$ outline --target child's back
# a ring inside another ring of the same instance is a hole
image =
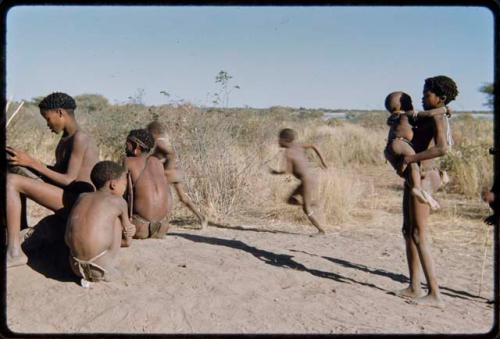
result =
[[[103,192],[97,191],[90,193],[85,193],[81,194],[72,210],[68,219],[66,231],[66,243],[70,247],[72,256],[82,259],[89,259],[98,255],[109,248],[113,238],[113,226],[120,213],[120,205],[123,198],[115,196],[108,192]],[[89,239],[97,240],[89,243]]]
[[[122,243],[122,234],[124,238],[124,246],[128,246],[134,231],[134,227],[129,221],[126,201],[122,197],[125,191],[127,183],[125,169],[121,166],[110,161],[102,161],[94,166],[91,174],[92,182],[98,190],[94,192],[81,194],[75,203],[68,217],[65,235],[65,241],[70,250],[70,261],[73,272],[77,275],[88,281],[110,280],[116,273],[114,262],[115,257]]]

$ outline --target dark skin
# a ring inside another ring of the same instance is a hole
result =
[[[414,155],[415,152],[411,145],[400,139],[413,140],[413,129],[409,122],[408,117],[414,114],[414,111],[401,112],[401,100],[402,92],[393,92],[388,97],[388,103],[392,117],[398,118],[394,121],[398,123],[392,125],[389,132],[389,143],[384,153],[389,152],[393,154],[387,154],[387,158],[393,167],[397,168],[400,158],[409,155]],[[432,209],[436,209],[440,206],[432,197],[422,190],[419,167],[417,163],[413,162],[408,168],[409,173],[408,177],[411,188],[411,194],[417,198],[420,202],[429,204]],[[418,117],[423,118],[446,114],[449,110],[444,107],[440,107],[426,111],[418,112]]]
[[[157,157],[150,156],[132,141],[127,140],[126,145],[127,156],[125,162],[130,174],[133,190],[133,214],[136,214],[149,221],[153,222],[165,220],[158,233],[159,238],[168,232],[168,222],[167,218],[171,210],[171,203],[172,199],[170,189],[167,181],[164,175],[163,165]],[[144,239],[150,237],[148,224],[132,220],[136,228],[135,238]]]
[[[317,181],[315,176],[311,174],[305,152],[306,148],[314,150],[320,159],[323,167],[327,168],[323,158],[316,146],[307,144],[300,144],[282,139],[279,139],[279,146],[285,148],[285,155],[286,167],[284,171],[270,170],[270,174],[277,175],[290,173],[302,182],[291,194],[287,201],[289,204],[298,205],[302,205],[303,209],[304,212],[313,225],[318,229],[318,235],[326,233],[319,223],[323,216],[317,206],[317,202],[313,200],[314,192],[317,188]],[[302,196],[302,204],[299,201],[296,196]]]
[[[47,167],[40,161],[30,156],[24,151],[9,147],[5,148],[10,155],[9,164],[26,167],[39,173],[44,181],[38,180],[15,174],[8,174],[6,187],[7,199],[7,231],[8,235],[7,254],[7,267],[11,267],[26,264],[27,258],[20,246],[21,210],[21,194],[41,205],[55,212],[59,211],[66,216],[78,196],[78,192],[69,191],[68,186],[77,182],[81,183],[89,190],[93,188],[90,178],[90,173],[93,167],[98,161],[98,150],[96,144],[85,132],[81,131],[75,119],[74,115],[64,109],[55,109],[40,112],[53,133],[63,133],[56,150],[56,164],[52,167]]]
[[[71,256],[84,260],[88,260],[107,250],[104,256],[97,258],[94,262],[108,271],[107,280],[112,280],[113,273],[117,273],[115,258],[120,247],[129,247],[136,228],[129,220],[126,201],[122,197],[127,186],[127,178],[125,172],[117,179],[110,180],[96,192],[81,194],[72,209],[68,219],[65,236],[65,241],[70,250]],[[73,271],[76,275],[82,276],[76,266],[71,265]]]
[[[168,181],[173,185],[179,199],[185,206],[193,212],[199,220],[202,229],[207,228],[207,218],[199,212],[195,207],[193,203],[187,194],[185,186],[182,179],[177,179],[182,177],[182,171],[177,167],[175,151],[172,146],[168,143],[168,139],[160,134],[150,131],[155,140],[155,146],[152,155],[156,157],[162,161],[164,168],[164,173]]]
[[[421,202],[409,193],[409,187],[405,184],[403,202],[403,210],[404,218],[403,233],[405,240],[407,257],[410,276],[410,286],[397,292],[397,295],[416,299],[417,304],[440,307],[444,306],[435,275],[434,266],[428,239],[429,234],[428,227],[428,220],[430,212],[430,206]],[[448,146],[446,140],[446,129],[443,117],[439,115],[416,120],[418,126],[414,130],[414,136],[412,140],[416,154],[405,156],[398,172],[404,175],[409,173],[405,170],[407,165],[414,162],[421,161],[422,182],[422,188],[430,192],[435,192],[440,184],[439,172],[431,168],[432,164],[428,160],[442,156],[446,153]],[[445,106],[446,97],[440,97],[424,87],[422,102],[425,110],[439,108]],[[421,288],[420,273],[421,266],[429,287],[428,294],[424,296]],[[433,140],[435,145],[430,146]]]

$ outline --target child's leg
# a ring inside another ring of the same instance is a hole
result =
[[[7,267],[11,267],[26,264],[27,258],[20,246],[20,235],[22,207],[21,194],[22,194],[43,206],[53,211],[56,211],[63,208],[63,190],[60,188],[41,181],[14,174],[8,174],[6,182],[7,232],[8,237],[7,252]]]
[[[421,180],[421,175],[419,166],[415,163],[411,163],[407,170],[409,172],[408,176],[411,192],[411,194],[417,198],[421,203],[425,203],[430,205],[432,209],[438,209],[439,205],[427,192],[422,191]],[[401,157],[409,155],[413,155],[416,153],[413,149],[409,144],[404,141],[399,139],[395,139],[391,144],[391,148],[394,153]]]
[[[320,225],[320,220],[322,220],[322,213],[314,202],[314,191],[317,187],[315,180],[311,177],[305,177],[302,182],[303,190],[303,210],[313,225],[318,229],[318,233],[323,234],[325,233],[324,229]]]
[[[303,205],[297,198],[298,196],[302,196],[303,198],[303,183],[301,182],[294,190],[289,196],[287,200],[287,203],[291,205]]]
[[[175,182],[174,185],[176,191],[179,198],[181,202],[193,212],[199,220],[201,225],[202,229],[206,228],[207,224],[207,220],[194,206],[194,205],[186,193],[184,188],[184,184],[181,182]]]

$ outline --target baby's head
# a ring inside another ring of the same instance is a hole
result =
[[[127,185],[126,172],[125,168],[119,164],[112,161],[101,161],[96,164],[93,168],[91,172],[91,179],[93,183],[97,190],[106,190],[110,191],[114,195],[122,196],[124,194]]]
[[[280,130],[279,137],[279,143],[280,147],[288,147],[289,145],[293,143],[297,136],[296,132],[293,129],[287,128]]]
[[[413,110],[413,107],[411,97],[406,93],[399,91],[390,93],[385,100],[385,107],[389,113],[394,113],[400,111],[409,111]]]

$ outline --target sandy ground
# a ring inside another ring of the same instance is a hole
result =
[[[493,297],[493,265],[491,240],[487,247],[483,282],[479,296],[480,277],[484,255],[480,220],[459,219],[445,222],[433,216],[433,249],[438,277],[446,307],[442,309],[414,305],[389,293],[404,287],[408,277],[403,241],[400,233],[401,217],[399,212],[400,192],[393,190],[394,199],[387,208],[377,210],[373,216],[330,228],[325,237],[308,237],[315,229],[310,226],[256,220],[230,221],[237,229],[212,227],[202,233],[178,222],[165,239],[137,241],[120,253],[120,264],[124,278],[114,282],[92,284],[89,289],[83,289],[69,272],[64,253],[45,247],[45,253],[33,252],[28,266],[9,269],[7,273],[7,325],[13,332],[30,333],[301,333],[486,333],[493,327],[494,307],[486,302]],[[476,229],[476,240],[472,241],[468,229]]]

